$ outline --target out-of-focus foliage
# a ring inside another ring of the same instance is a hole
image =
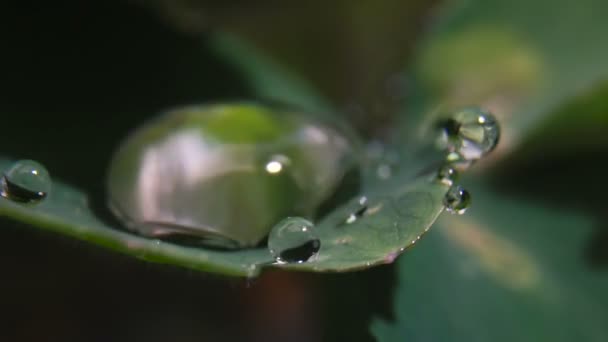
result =
[[[596,238],[595,227],[606,215],[594,215],[591,191],[605,193],[607,186],[592,179],[578,178],[588,170],[606,165],[602,159],[590,158],[583,163],[572,161],[565,170],[563,164],[542,168],[556,177],[531,171],[522,174],[517,168],[526,165],[543,163],[542,157],[560,155],[567,159],[585,149],[605,145],[605,131],[608,115],[605,88],[600,82],[608,76],[608,48],[603,42],[608,26],[602,15],[608,8],[606,2],[589,0],[580,3],[537,1],[484,1],[452,2],[444,8],[444,20],[423,44],[413,69],[420,98],[409,103],[427,122],[447,108],[475,103],[491,109],[501,119],[503,135],[499,151],[485,166],[497,165],[464,184],[478,183],[483,176],[494,179],[481,187],[473,187],[473,208],[463,217],[441,217],[431,235],[418,246],[415,253],[398,261],[399,283],[394,303],[396,318],[394,322],[378,321],[371,327],[379,341],[435,341],[506,341],[571,340],[602,341],[608,339],[608,330],[604,323],[608,314],[608,299],[604,290],[608,284],[608,274],[590,266],[588,251],[590,239]],[[531,189],[553,188],[545,195],[516,190],[527,187]],[[590,196],[587,200],[572,196]]]
[[[486,1],[448,2],[443,9],[443,20],[421,45],[412,71],[419,89],[407,106],[414,106],[414,115],[424,115],[426,120],[432,118],[434,113],[454,107],[473,104],[481,105],[491,110],[500,118],[503,128],[500,150],[504,152],[515,147],[524,136],[544,117],[573,96],[580,94],[608,76],[608,47],[602,43],[608,28],[603,14],[608,10],[608,3],[598,0],[590,0],[575,4],[567,1],[536,1],[532,3],[525,1]]]
[[[235,33],[253,42],[274,58],[293,69],[313,84],[341,111],[345,113],[354,126],[362,128],[363,133],[370,136],[382,135],[392,121],[392,114],[402,103],[404,91],[408,84],[401,74],[404,65],[408,62],[421,33],[432,24],[432,9],[440,1],[404,1],[400,0],[360,1],[339,0],[329,1],[282,1],[272,0],[219,2],[202,0],[156,0],[152,2],[138,0],[155,10],[169,22],[187,32],[200,32],[212,27]]]
[[[478,201],[465,217],[444,217],[438,221],[433,230],[411,254],[399,260],[399,287],[394,302],[397,318],[395,322],[376,322],[371,328],[380,341],[489,341],[536,341],[540,340],[563,341],[605,341],[608,336],[605,320],[608,314],[608,298],[604,290],[608,284],[608,274],[592,272],[583,254],[595,221],[580,213],[548,209],[541,204],[528,201],[521,197],[497,195],[479,188],[471,189]]]

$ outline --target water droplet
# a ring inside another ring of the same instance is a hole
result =
[[[313,223],[303,218],[297,217],[288,217],[274,226],[269,236],[268,243],[268,247],[271,254],[278,263],[302,263],[307,261],[316,255],[320,248],[320,241],[314,231],[314,227]]]
[[[175,243],[201,245],[236,249],[256,246],[267,237],[273,224],[288,216],[316,217],[332,208],[335,199],[359,191],[361,158],[359,141],[345,123],[328,121],[316,116],[292,110],[244,103],[233,103],[182,107],[176,109],[135,131],[116,152],[109,169],[107,185],[108,203],[113,213],[127,228],[145,236],[169,240]]]
[[[494,149],[498,142],[500,133],[498,124],[494,117],[488,112],[478,108],[465,108],[455,113],[441,125],[441,133],[439,141],[439,145],[449,151],[448,159],[451,161],[463,160],[468,161],[473,161],[479,159]]]
[[[452,186],[454,182],[457,178],[458,177],[458,173],[454,167],[449,164],[445,164],[441,166],[437,172],[436,179],[440,182],[446,185],[451,186]]]
[[[447,211],[453,214],[457,214],[461,215],[465,213],[471,203],[471,197],[468,191],[464,189],[460,186],[452,186],[445,195],[444,200],[444,204]]]
[[[45,167],[36,161],[28,160],[21,160],[13,164],[4,174],[2,178],[0,194],[3,197],[17,202],[28,203],[35,203],[44,199],[50,191],[51,187],[51,179],[49,174]]]
[[[363,196],[359,198],[359,200],[354,203],[354,207],[353,210],[346,219],[345,222],[347,224],[351,224],[361,217],[367,212],[368,206],[368,201],[367,197]]]

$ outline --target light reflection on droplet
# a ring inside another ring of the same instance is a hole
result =
[[[277,174],[283,171],[285,167],[289,165],[290,164],[290,160],[286,156],[280,155],[274,155],[268,162],[265,166],[266,171],[271,174]]]
[[[270,161],[266,166],[266,170],[270,173],[275,174],[280,172],[283,168],[282,164],[276,161]]]

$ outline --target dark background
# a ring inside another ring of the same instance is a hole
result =
[[[184,104],[250,98],[252,94],[238,74],[209,51],[204,38],[215,29],[229,30],[248,37],[311,80],[347,115],[363,136],[375,137],[390,123],[389,113],[404,99],[392,97],[390,77],[407,63],[416,38],[432,20],[434,3],[421,1],[380,1],[378,6],[355,10],[345,0],[326,5],[313,1],[293,7],[278,1],[189,2],[139,1],[114,1],[99,2],[59,1],[0,6],[0,152],[12,157],[33,159],[45,164],[55,178],[65,180],[91,194],[96,210],[104,215],[104,182],[106,169],[114,148],[134,127],[162,110]],[[340,275],[318,275],[271,272],[254,281],[231,279],[141,262],[80,242],[50,234],[2,219],[0,223],[0,309],[4,318],[0,321],[0,341],[136,341],[232,341],[369,341],[368,322],[374,314],[390,319],[390,298],[395,276],[391,265],[364,272]],[[608,237],[605,172],[608,161],[606,145],[588,146],[547,154],[531,141],[526,156],[514,155],[494,167],[493,185],[498,191],[528,195],[561,208],[579,208],[598,217],[598,230],[581,253],[592,267],[605,271],[608,260]],[[607,101],[601,101],[595,110],[608,112]]]
[[[0,324],[0,341],[223,341],[227,340],[256,341],[368,340],[367,322],[372,312],[388,311],[392,272],[389,268],[364,273],[322,277],[302,274],[271,272],[256,280],[229,279],[141,262],[87,244],[43,232],[2,218],[0,245],[0,309],[3,318]],[[237,74],[209,52],[204,39],[211,26],[186,30],[176,26],[152,8],[125,1],[84,2],[80,1],[53,1],[14,5],[0,4],[0,150],[12,157],[34,159],[44,164],[56,179],[66,180],[89,193],[98,212],[105,215],[104,182],[107,165],[117,143],[144,120],[167,108],[193,103],[248,98],[252,95]],[[332,321],[331,329],[323,323]]]

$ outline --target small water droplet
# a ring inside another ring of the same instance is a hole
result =
[[[354,203],[354,207],[352,211],[346,219],[344,224],[351,224],[361,217],[367,212],[368,208],[368,201],[367,197],[363,196],[361,197],[360,197],[358,201]]]
[[[278,263],[302,263],[308,261],[317,254],[320,248],[320,241],[315,232],[313,223],[303,218],[297,217],[288,217],[274,226],[269,236],[268,243],[268,247],[271,254]]]
[[[28,203],[37,203],[44,199],[50,191],[52,183],[50,176],[45,167],[36,161],[28,160],[21,160],[14,163],[11,168],[4,172],[1,183],[0,195],[6,198],[17,202]]]
[[[465,108],[452,115],[452,117],[443,122],[441,126],[441,134],[439,140],[439,145],[449,151],[448,158],[451,161],[463,160],[468,161],[473,161],[479,159],[494,149],[498,142],[500,134],[499,126],[493,115],[488,112],[478,108]]]
[[[445,195],[444,200],[444,204],[447,211],[453,214],[463,215],[469,207],[471,203],[471,197],[468,191],[464,189],[460,186],[452,186]]]
[[[458,173],[454,167],[449,164],[445,164],[441,166],[437,172],[436,179],[440,182],[446,185],[451,186],[452,186],[454,182],[457,178],[458,177]]]

